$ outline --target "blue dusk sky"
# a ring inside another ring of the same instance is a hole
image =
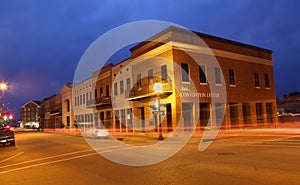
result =
[[[296,0],[200,0],[180,1],[168,0],[164,1],[154,0],[145,1],[107,0],[28,0],[24,1],[18,0],[0,0],[0,81],[8,82],[9,88],[1,101],[8,104],[7,109],[19,117],[19,108],[30,100],[40,100],[55,93],[59,93],[60,89],[64,83],[72,82],[76,67],[83,53],[93,41],[106,32],[118,26],[135,21],[150,20],[159,20],[172,22],[193,30],[273,50],[274,69],[276,92],[278,97],[300,90],[300,77],[299,73],[300,65],[300,27],[299,21],[300,13],[300,1]]]

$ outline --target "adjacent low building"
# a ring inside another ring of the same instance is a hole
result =
[[[31,100],[22,106],[20,110],[20,127],[37,128],[38,128],[40,124],[40,120],[39,117],[41,108],[40,103],[40,101],[33,101]]]

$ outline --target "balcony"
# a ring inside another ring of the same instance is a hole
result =
[[[92,108],[106,106],[111,105],[111,97],[100,97],[87,101],[86,106],[88,108]]]
[[[127,98],[128,101],[132,101],[150,97],[159,96],[163,98],[165,98],[173,93],[172,86],[173,85],[169,82],[165,80],[161,80],[160,78],[154,78],[150,79],[146,78],[140,81],[140,83],[136,83],[131,90],[129,90],[125,91],[125,96],[129,98]],[[156,83],[160,83],[162,86],[162,91],[159,93],[155,92],[154,88],[154,84]]]

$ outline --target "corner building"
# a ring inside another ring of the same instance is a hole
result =
[[[258,47],[197,32],[193,32],[174,27],[170,27],[151,37],[148,41],[141,43],[130,49],[131,53],[130,58],[115,65],[111,68],[111,85],[106,84],[112,87],[111,94],[111,110],[109,104],[103,108],[112,118],[112,122],[109,127],[118,132],[136,132],[156,131],[160,121],[164,132],[173,132],[180,121],[184,124],[184,130],[196,125],[197,130],[216,126],[220,121],[223,129],[264,126],[273,126],[277,123],[276,98],[274,83],[272,54],[271,50]],[[155,88],[156,83],[161,85],[158,93]],[[101,113],[101,105],[96,109]],[[218,65],[213,64],[214,59]]]

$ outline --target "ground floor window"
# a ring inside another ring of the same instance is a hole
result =
[[[238,113],[238,104],[236,103],[229,103],[230,119],[230,123],[233,124],[237,124],[239,123],[238,116],[239,118]]]
[[[267,103],[266,104],[266,109],[267,117],[267,121],[268,123],[272,123],[273,121],[273,109],[272,108],[273,106],[271,102]]]
[[[244,124],[248,124],[251,123],[251,108],[250,103],[242,103],[243,117],[243,122]]]
[[[256,111],[257,123],[263,123],[263,107],[262,103],[256,103]]]

